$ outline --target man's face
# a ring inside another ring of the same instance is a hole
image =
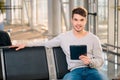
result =
[[[85,25],[87,21],[88,20],[84,17],[78,14],[74,14],[72,20],[71,20],[73,27],[74,30],[78,32],[82,31],[83,30],[84,30]]]

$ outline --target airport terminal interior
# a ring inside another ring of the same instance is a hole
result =
[[[63,33],[72,29],[71,18],[71,13],[74,7],[82,6],[85,7],[88,11],[87,23],[85,27],[85,29],[91,32],[99,37],[103,50],[105,62],[101,70],[102,71],[108,76],[109,80],[120,77],[120,0],[0,0],[0,30],[4,30],[4,31],[8,32],[9,35],[11,39],[13,45],[15,44],[22,43],[26,43],[38,40],[42,42],[48,41],[61,33]],[[49,74],[50,76],[49,80],[55,80],[56,75],[55,74]],[[50,67],[54,67],[53,63]],[[50,70],[51,72],[52,73],[54,71]]]

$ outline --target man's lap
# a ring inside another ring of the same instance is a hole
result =
[[[64,76],[63,80],[108,80],[106,79],[105,79],[104,75],[96,69],[94,68],[85,67],[83,68],[79,68],[75,69],[68,73]]]

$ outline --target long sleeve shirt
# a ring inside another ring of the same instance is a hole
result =
[[[45,46],[49,48],[60,46],[63,50],[66,56],[66,58],[68,65],[68,69],[71,70],[75,69],[76,68],[87,67],[87,65],[86,65],[80,60],[71,60],[70,55],[70,45],[87,45],[87,57],[88,55],[91,59],[91,61],[93,68],[100,68],[102,66],[103,62],[103,58],[101,44],[99,38],[92,33],[90,32],[85,36],[81,38],[76,38],[74,35],[72,29],[71,31],[67,31],[69,32],[62,33],[56,37],[44,43],[40,43],[39,41],[28,44],[28,46],[44,45]]]

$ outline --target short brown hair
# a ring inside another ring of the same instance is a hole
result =
[[[72,11],[72,19],[74,14],[78,14],[84,17],[87,17],[88,13],[86,9],[82,7],[76,7],[78,8],[74,8]]]

